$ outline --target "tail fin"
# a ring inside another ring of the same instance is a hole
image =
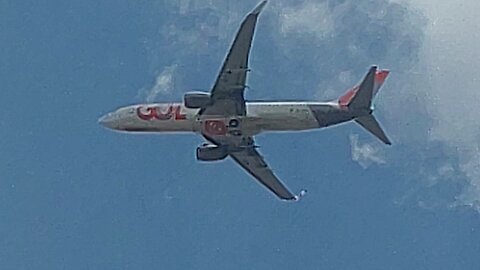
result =
[[[370,108],[372,100],[376,95],[386,79],[389,74],[389,70],[377,70],[377,66],[372,66],[362,82],[357,86],[350,89],[342,96],[338,99],[338,103],[342,106],[349,107],[356,107],[362,103],[366,108]],[[364,98],[354,98],[358,95],[362,95]],[[352,104],[354,99],[358,99],[356,100],[357,105]],[[373,89],[371,85],[372,80],[373,76]],[[367,96],[367,100],[365,100],[365,96]],[[360,94],[361,91],[364,94]]]
[[[355,121],[386,144],[390,145],[391,143],[375,118],[372,114],[373,110],[372,103],[373,99],[384,82],[389,73],[389,70],[377,70],[377,66],[372,66],[360,85],[348,90],[344,95],[339,98],[338,102],[340,106],[346,107],[356,116]]]

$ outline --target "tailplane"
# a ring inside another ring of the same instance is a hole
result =
[[[391,145],[391,141],[388,138],[385,133],[380,126],[378,122],[372,114],[368,114],[370,115],[363,116],[356,118],[355,119],[355,123],[356,122],[367,130],[374,135],[383,142],[388,145]]]
[[[372,66],[362,82],[357,86],[349,90],[342,96],[338,99],[338,103],[341,107],[345,107],[356,116],[355,121],[386,144],[390,145],[392,143],[385,134],[378,122],[372,114],[373,110],[372,101],[375,96],[389,74],[389,70],[377,70],[377,66]]]

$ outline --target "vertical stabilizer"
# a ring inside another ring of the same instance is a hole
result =
[[[372,93],[371,98],[372,100],[376,95],[390,73],[389,70],[378,70],[374,65],[367,74],[363,81],[358,85],[350,89],[343,95],[338,99],[338,103],[342,106],[348,106],[352,103],[354,98],[360,90],[362,85],[369,90],[370,85],[366,85],[371,83],[371,77],[373,72],[372,69],[375,69],[374,77],[373,82],[373,89],[371,89]],[[368,102],[365,103],[368,105]],[[371,107],[371,100],[370,105]]]
[[[377,66],[372,66],[367,74],[359,85],[349,90],[342,96],[338,100],[338,104],[342,107],[348,108],[349,111],[357,118],[353,119],[360,125],[378,138],[386,144],[390,145],[392,143],[388,138],[375,118],[372,114],[373,110],[372,101],[375,96],[389,74],[389,70],[377,70]]]
[[[372,101],[374,94],[373,92],[374,88],[375,76],[377,68],[376,66],[372,66],[367,74],[359,86],[358,89],[349,101],[348,105],[347,105],[350,110],[355,111],[359,111],[366,112],[370,110]]]

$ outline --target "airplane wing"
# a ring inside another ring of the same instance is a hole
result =
[[[265,162],[263,158],[257,150],[253,147],[247,147],[240,151],[230,153],[230,155],[234,160],[254,177],[262,184],[281,199],[284,200],[298,200],[299,196],[292,194],[274,174]],[[303,190],[301,194],[302,196]]]
[[[306,190],[302,190],[298,195],[293,194],[275,175],[263,158],[260,153],[256,150],[256,146],[253,137],[249,136],[210,136],[203,134],[204,138],[216,145],[224,145],[229,147],[233,150],[229,152],[230,157],[234,160],[264,186],[272,192],[282,200],[293,200],[298,201],[306,192]]]
[[[263,1],[250,13],[249,13],[242,23],[233,42],[214,85],[211,91],[211,105],[201,110],[199,114],[204,115],[244,116],[246,112],[244,96],[244,90],[246,86],[246,79],[248,70],[248,59],[257,20],[259,14],[265,5],[267,1]]]
[[[263,1],[250,13],[249,13],[242,23],[233,42],[214,85],[211,91],[211,101],[209,106],[201,109],[199,114],[205,116],[246,116],[246,108],[244,94],[248,69],[248,60],[255,28],[258,16],[265,5],[267,1]],[[239,136],[209,135],[204,133],[203,136],[211,142],[217,145],[224,145],[230,148],[229,155],[241,166],[267,188],[283,200],[298,200],[299,196],[292,194],[274,174],[265,162],[263,158],[255,148],[253,138],[248,136]],[[303,190],[300,195],[304,194]]]

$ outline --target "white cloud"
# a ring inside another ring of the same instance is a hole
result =
[[[460,166],[461,171],[465,174],[468,180],[468,185],[464,188],[463,193],[457,196],[457,200],[456,204],[471,206],[480,212],[480,153],[479,144],[477,141],[476,145],[476,149],[472,149],[471,153],[461,153],[463,159],[464,159]]]
[[[166,67],[157,75],[154,86],[147,90],[144,89],[140,90],[140,95],[145,97],[146,102],[150,103],[155,101],[158,96],[171,94],[175,86],[175,73],[177,66],[176,64]]]
[[[369,143],[361,144],[358,141],[358,135],[350,135],[351,149],[352,159],[358,163],[364,168],[368,168],[371,164],[385,164],[385,160],[381,154],[381,148],[373,143]]]
[[[467,0],[460,3],[449,1],[424,1],[420,2],[412,1],[412,4],[422,9],[429,18],[429,22],[426,33],[426,39],[420,56],[423,65],[427,67],[424,79],[429,87],[425,90],[427,99],[425,105],[433,124],[430,134],[430,141],[439,141],[447,145],[451,155],[457,157],[458,163],[458,173],[463,173],[467,179],[467,183],[462,194],[458,195],[456,204],[473,206],[480,210],[480,125],[478,119],[480,112],[479,107],[480,97],[478,72],[477,70],[480,65],[480,53],[478,49],[480,42],[480,34],[477,29],[480,22],[477,12],[480,8],[480,2],[473,0]]]
[[[310,34],[319,39],[323,39],[329,36],[333,30],[334,22],[328,9],[326,2],[318,2],[308,1],[297,7],[287,7],[282,9],[280,18],[279,16],[281,33],[287,35],[291,33]]]

